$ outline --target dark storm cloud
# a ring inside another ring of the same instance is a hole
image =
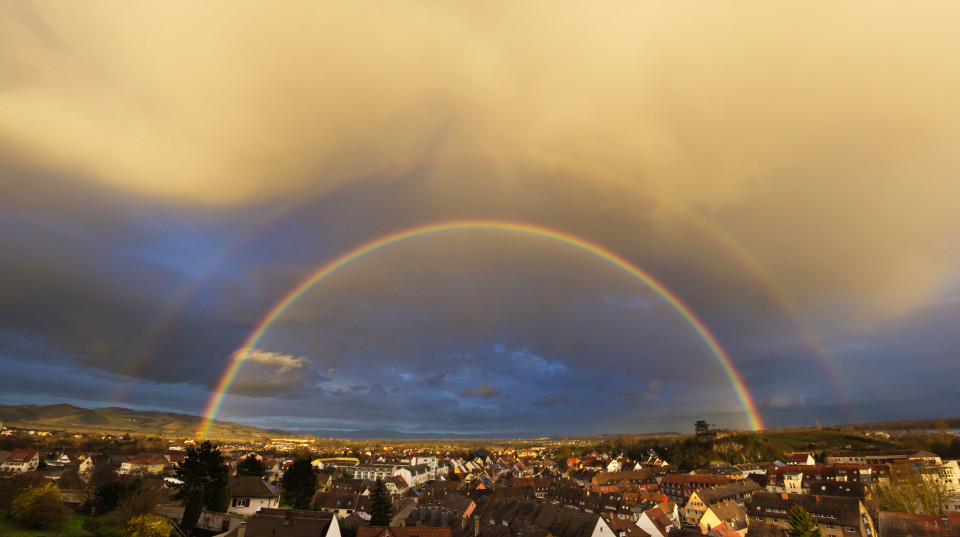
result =
[[[0,352],[28,369],[17,392],[37,399],[56,393],[93,400],[132,373],[143,405],[185,406],[215,385],[253,329],[278,300],[325,263],[369,240],[425,223],[466,218],[514,220],[557,229],[609,249],[646,271],[679,297],[716,336],[770,420],[789,420],[872,401],[887,409],[896,391],[917,405],[924,393],[946,394],[957,371],[955,286],[960,276],[955,143],[960,79],[947,52],[959,45],[949,10],[850,4],[825,16],[812,7],[757,6],[757,25],[722,7],[696,11],[617,3],[605,9],[546,6],[437,6],[415,2],[401,8],[321,7],[302,4],[271,11],[171,5],[146,11],[134,4],[94,10],[12,6],[0,11],[0,301]],[[508,232],[466,231],[411,239],[357,259],[302,296],[270,327],[241,368],[223,412],[238,419],[256,415],[343,429],[357,422],[452,430],[642,430],[715,413],[722,425],[745,426],[743,411],[719,360],[664,297],[606,260],[552,240]],[[44,379],[56,368],[97,380],[82,390]],[[164,386],[186,398],[157,398]]]
[[[477,387],[465,390],[458,395],[461,397],[480,397],[489,399],[497,397],[501,395],[503,391],[501,389],[495,388],[484,383]]]

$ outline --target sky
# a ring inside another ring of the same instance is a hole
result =
[[[958,4],[951,2],[746,3],[738,5],[665,2],[433,2],[265,3],[0,3],[0,404],[78,404],[207,414],[232,363],[241,364],[215,412],[215,418],[292,431],[396,430],[497,437],[691,431],[695,420],[745,430],[758,422],[765,428],[956,416],[960,395],[960,81]],[[410,236],[359,255],[310,286],[280,312],[277,304],[332,261],[394,233],[470,220],[484,225]]]

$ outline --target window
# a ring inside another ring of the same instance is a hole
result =
[[[831,530],[835,529],[833,524],[826,524],[826,528],[829,530]]]
[[[249,501],[251,500],[244,498],[235,498],[232,502],[232,506],[235,507],[248,507],[249,505]]]
[[[853,533],[856,532],[856,528],[854,527],[849,526],[845,526],[844,529],[847,532]]]
[[[758,521],[763,521],[763,516],[757,515],[756,514],[755,519]]]

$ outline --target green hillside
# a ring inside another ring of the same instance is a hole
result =
[[[118,407],[87,409],[65,404],[45,406],[25,405],[10,406],[0,404],[0,422],[9,427],[49,430],[66,430],[74,432],[91,432],[113,434],[157,435],[162,437],[185,438],[193,437],[202,426],[204,418],[185,414],[134,410]],[[209,434],[211,438],[226,440],[241,439],[263,439],[277,436],[279,431],[269,431],[249,426],[215,420]]]

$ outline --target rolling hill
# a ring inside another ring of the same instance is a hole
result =
[[[74,432],[94,432],[112,434],[158,435],[162,437],[183,438],[193,438],[204,422],[202,417],[184,414],[165,412],[141,411],[118,407],[88,409],[66,404],[55,404],[46,406],[24,405],[0,405],[0,423],[8,427],[48,430],[66,430]],[[223,421],[215,420],[208,435],[212,438],[227,440],[251,440],[290,435],[282,431],[268,430]]]

